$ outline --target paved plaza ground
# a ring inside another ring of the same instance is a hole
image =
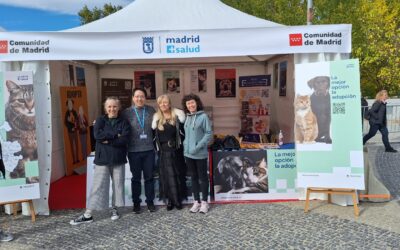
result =
[[[16,239],[8,243],[0,243],[0,249],[197,249],[342,249],[400,249],[400,153],[385,153],[381,143],[373,143],[368,146],[370,154],[369,159],[376,171],[379,179],[387,186],[394,198],[389,202],[378,203],[360,202],[360,216],[355,218],[352,206],[343,207],[322,201],[312,201],[310,213],[304,214],[304,201],[272,203],[212,205],[211,211],[207,215],[189,213],[188,208],[180,211],[166,211],[165,207],[159,207],[156,213],[143,212],[140,216],[132,213],[130,208],[124,208],[121,219],[111,222],[108,212],[95,214],[95,222],[72,227],[68,222],[83,212],[83,210],[66,210],[52,212],[50,216],[38,216],[36,223],[31,223],[30,217],[18,215],[16,218],[1,216],[0,225],[15,234]],[[393,143],[394,148],[400,150],[400,143]]]

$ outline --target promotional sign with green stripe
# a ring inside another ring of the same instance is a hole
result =
[[[303,64],[296,64],[295,69],[295,76],[296,82],[295,87],[296,95],[294,104],[295,112],[295,128],[296,154],[298,174],[298,187],[346,188],[364,189],[364,169],[362,137],[362,128],[359,63],[357,59]]]

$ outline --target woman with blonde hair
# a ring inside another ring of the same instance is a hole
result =
[[[182,200],[186,197],[185,190],[185,184],[181,177],[184,167],[182,144],[183,126],[185,119],[184,111],[171,107],[171,101],[168,95],[162,95],[157,98],[158,110],[153,116],[152,127],[155,131],[156,148],[159,155],[158,159],[160,172],[160,198],[168,200],[167,206],[167,210],[172,210],[175,206],[178,210],[182,208]]]
[[[390,152],[394,153],[398,150],[393,149],[389,143],[388,134],[387,124],[386,111],[386,107],[388,96],[387,90],[380,90],[376,95],[375,101],[372,106],[370,110],[368,110],[369,114],[369,123],[370,127],[369,131],[363,138],[363,145],[371,138],[376,135],[378,129],[382,135],[382,140],[385,147],[385,152]]]

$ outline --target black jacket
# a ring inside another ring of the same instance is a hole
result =
[[[375,101],[369,111],[370,115],[370,119],[369,120],[370,124],[375,125],[386,126],[386,104],[380,101]]]
[[[96,141],[96,147],[94,163],[97,165],[110,166],[125,164],[127,161],[126,154],[127,156],[127,147],[130,134],[130,130],[131,126],[123,117],[119,115],[113,127],[108,117],[105,115],[98,118],[95,123],[94,128],[94,137]]]

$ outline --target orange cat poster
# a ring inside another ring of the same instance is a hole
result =
[[[66,175],[72,175],[75,169],[86,165],[86,159],[90,152],[91,147],[90,144],[89,130],[88,111],[87,96],[86,87],[60,87],[61,114],[64,136],[64,146],[66,170]]]

